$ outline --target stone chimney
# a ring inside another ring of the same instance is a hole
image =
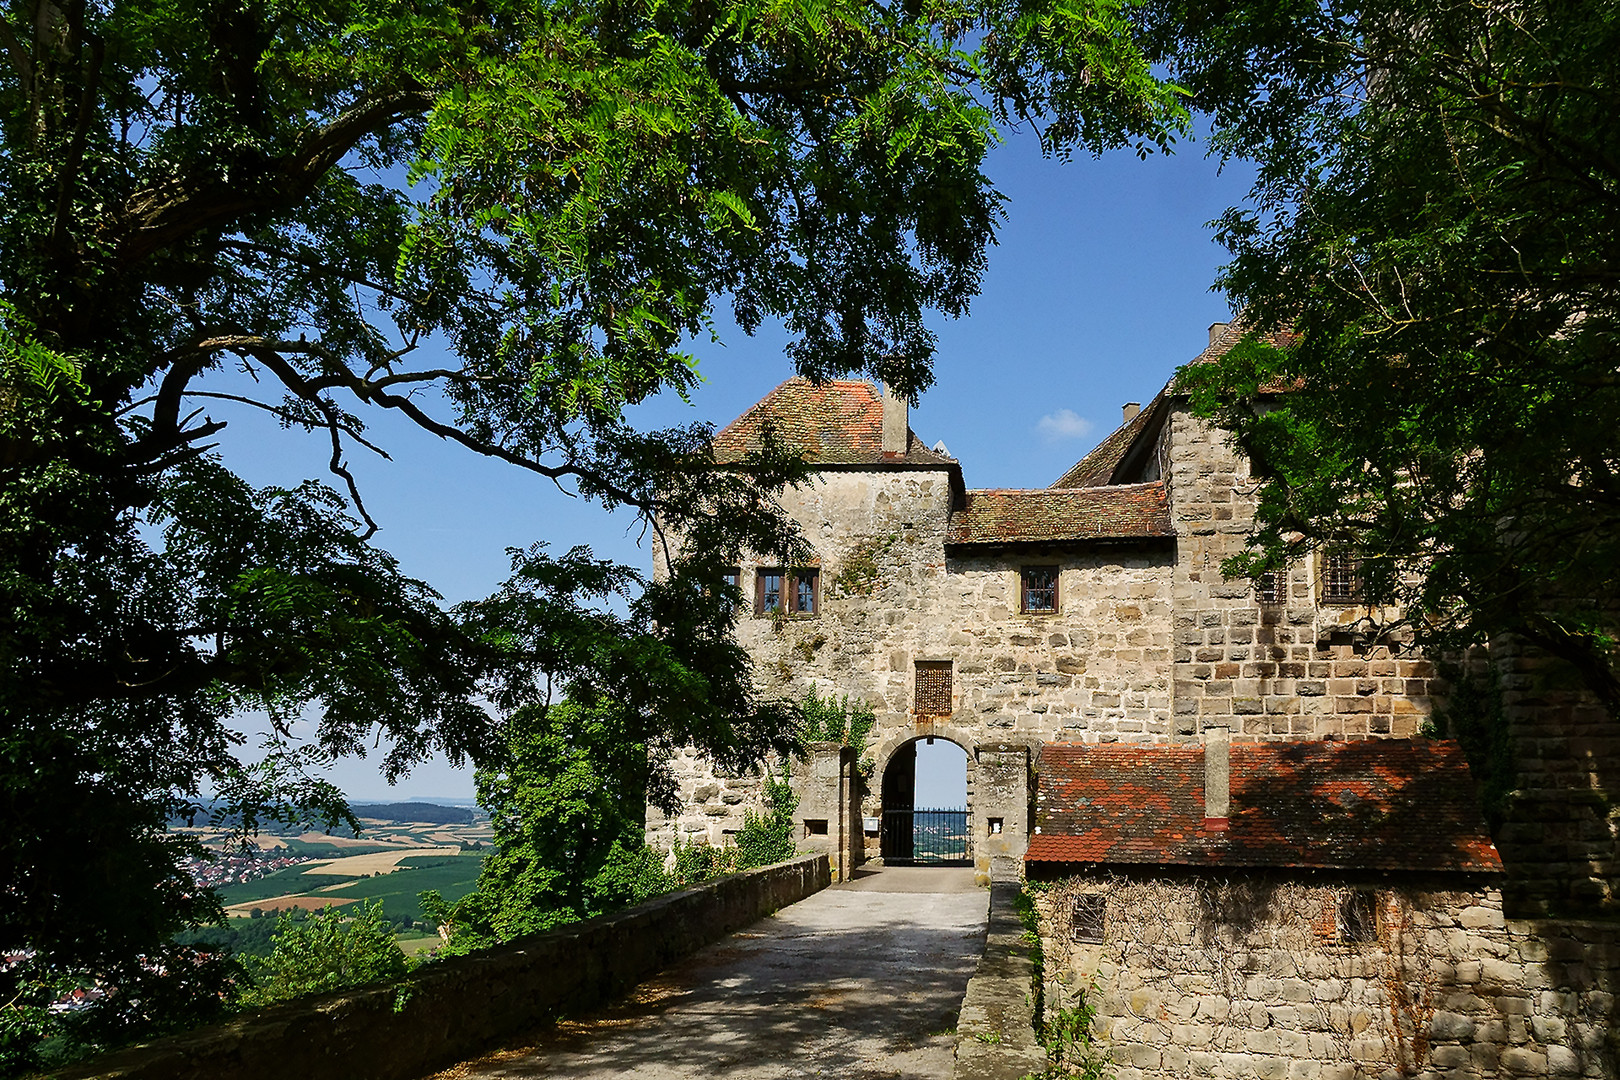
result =
[[[1141,412],[1141,404],[1138,402],[1128,402],[1123,405],[1123,422],[1128,423],[1136,417]]]
[[[908,401],[903,396],[897,395],[886,383],[882,385],[882,453],[901,455],[907,453],[909,428]]]
[[[1205,805],[1203,829],[1207,832],[1223,832],[1229,828],[1230,796],[1230,754],[1229,729],[1225,726],[1209,726],[1204,729],[1204,749],[1205,771],[1204,798]]]
[[[1212,322],[1208,329],[1209,341],[1209,345],[1213,346],[1221,335],[1227,328],[1229,324],[1225,322]]]

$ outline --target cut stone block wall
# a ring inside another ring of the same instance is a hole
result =
[[[1289,566],[1283,603],[1260,605],[1248,580],[1227,581],[1220,569],[1223,560],[1244,551],[1253,520],[1256,487],[1247,462],[1231,445],[1225,432],[1179,408],[1167,423],[1170,498],[1177,539],[1174,591],[1174,683],[1176,735],[1192,736],[1211,718],[1228,719],[1235,739],[1411,737],[1430,713],[1435,673],[1428,660],[1366,631],[1370,623],[1390,614],[1369,608],[1321,604],[1316,559]]]
[[[732,876],[659,898],[620,913],[522,939],[484,952],[425,965],[397,984],[361,988],[249,1013],[227,1023],[112,1054],[53,1074],[56,1080],[409,1080],[481,1053],[501,1040],[605,1002],[705,944],[826,887],[831,880],[826,856],[816,855]]]
[[[1620,1011],[1620,926],[1610,923],[1505,920],[1498,888],[1429,882],[1345,881],[1270,877],[1229,869],[1220,877],[1084,874],[1049,885],[1039,894],[1048,1010],[1071,1005],[1082,992],[1097,1012],[1093,1027],[1114,1060],[1117,1080],[1197,1076],[1224,1078],[1420,1078],[1443,1080],[1530,1076],[1620,1078]],[[1077,941],[1074,900],[1081,893],[1107,896],[1101,941]],[[1368,940],[1351,940],[1340,915],[1349,894],[1372,889]]]
[[[750,608],[739,621],[738,640],[752,653],[762,693],[799,699],[811,687],[866,702],[878,717],[869,741],[880,779],[888,754],[910,738],[932,734],[959,742],[972,758],[980,744],[1064,740],[1169,739],[1172,549],[1167,542],[1140,547],[1034,550],[983,556],[946,554],[944,541],[952,497],[946,471],[825,471],[806,487],[787,493],[783,500],[814,546],[822,580],[819,615],[757,618]],[[649,837],[666,846],[676,834],[719,843],[740,825],[744,809],[757,805],[758,779],[716,776],[697,758],[681,757],[675,764],[685,806],[675,818],[649,814]],[[918,717],[913,708],[916,662],[951,660],[953,693],[950,716]],[[1026,562],[1060,566],[1058,613],[1019,613],[1019,571]],[[861,810],[867,816],[881,812],[876,778]],[[743,566],[741,586],[751,598],[755,566]]]

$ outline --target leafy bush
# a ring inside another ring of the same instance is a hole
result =
[[[252,964],[253,985],[242,997],[246,1005],[263,1005],[401,977],[409,970],[406,958],[394,941],[394,924],[384,915],[381,903],[363,903],[347,909],[328,908],[300,920],[279,919],[269,956]]]
[[[875,712],[864,703],[845,695],[841,698],[831,694],[824,698],[820,697],[813,683],[800,704],[803,719],[800,730],[801,745],[817,742],[832,742],[856,748],[861,754],[859,769],[862,779],[869,780],[875,771],[875,761],[867,752],[867,739],[876,722]]]
[[[789,785],[785,767],[780,780],[767,770],[763,787],[764,813],[746,811],[742,828],[736,834],[735,843],[739,858],[738,870],[774,864],[792,858],[795,853],[796,822],[794,816],[799,801]]]

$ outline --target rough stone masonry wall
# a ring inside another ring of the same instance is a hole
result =
[[[1620,1078],[1620,1013],[1615,1009],[1620,980],[1620,925],[1506,920],[1495,888],[1460,891],[1386,887],[1377,894],[1377,939],[1363,943],[1342,941],[1332,919],[1346,887],[1285,880],[1123,878],[1097,875],[1069,879],[1039,894],[1048,1010],[1071,1006],[1082,991],[1097,1011],[1093,1026],[1114,1062],[1116,1080],[1180,1077],[1348,1080],[1407,1077],[1442,1080],[1520,1077]],[[1079,891],[1101,891],[1109,897],[1102,943],[1075,942],[1070,912]]]
[[[700,947],[828,886],[830,879],[827,857],[817,855],[731,876],[662,897],[630,909],[472,954],[423,966],[396,984],[378,984],[250,1012],[226,1023],[111,1054],[52,1074],[57,1080],[409,1080],[482,1053],[501,1040],[597,1006]]]
[[[1315,559],[1290,566],[1285,603],[1262,606],[1248,580],[1227,581],[1219,569],[1223,560],[1242,551],[1253,522],[1255,484],[1246,461],[1230,444],[1227,434],[1178,407],[1168,422],[1171,507],[1178,537],[1174,589],[1174,725],[1177,736],[1193,736],[1210,723],[1227,724],[1237,739],[1411,737],[1430,713],[1435,672],[1429,661],[1396,645],[1358,640],[1351,627],[1358,619],[1381,614],[1367,608],[1320,605]]]
[[[1493,766],[1509,761],[1515,773],[1504,809],[1506,819],[1496,838],[1509,871],[1509,912],[1527,914],[1620,913],[1620,727],[1569,665],[1515,640],[1503,638],[1491,643],[1490,658],[1497,674],[1502,718],[1510,735]]]
[[[862,812],[878,814],[881,771],[892,751],[916,735],[938,734],[973,750],[984,743],[1169,738],[1170,728],[1171,583],[1173,554],[1168,544],[1152,549],[1037,550],[947,557],[944,542],[951,501],[949,477],[945,471],[830,470],[783,499],[816,550],[821,580],[820,613],[812,617],[754,617],[751,607],[740,620],[738,638],[753,655],[762,692],[799,698],[811,687],[866,702],[878,717],[868,745],[878,770]],[[649,815],[649,836],[665,845],[676,833],[720,843],[757,799],[758,779],[716,777],[700,759],[676,761],[685,809],[673,819]],[[952,716],[922,721],[912,711],[916,661],[953,662]],[[1060,565],[1060,612],[1044,616],[1019,613],[1019,568],[1030,563]],[[754,566],[744,566],[741,587],[752,598]]]

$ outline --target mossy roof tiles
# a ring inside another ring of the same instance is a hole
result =
[[[966,491],[965,506],[951,514],[945,541],[947,545],[995,545],[1156,538],[1174,536],[1164,484],[1154,483],[1070,489],[990,489]]]
[[[1231,746],[1229,825],[1225,831],[1204,830],[1204,751],[1202,745],[1059,744],[1042,747],[1036,825],[1025,859],[1030,863],[1132,864],[1501,873],[1502,864],[1483,817],[1466,762],[1457,745],[1433,740],[1378,740],[1350,741],[1291,741]]]
[[[713,443],[717,463],[731,464],[758,447],[764,426],[772,424],[778,437],[802,450],[807,460],[816,465],[848,466],[893,464],[955,466],[954,459],[929,449],[908,427],[908,446],[905,454],[885,454],[882,449],[883,397],[871,383],[853,380],[830,380],[817,384],[798,376],[779,384],[765,398],[717,434]]]

